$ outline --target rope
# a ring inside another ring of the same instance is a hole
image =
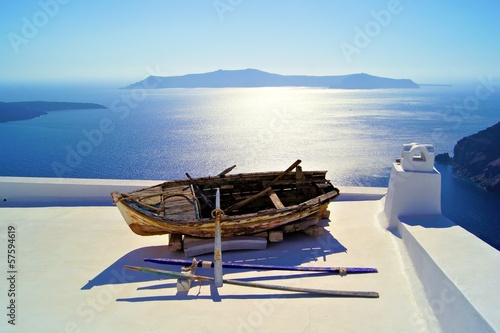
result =
[[[223,210],[219,208],[215,208],[217,209],[212,210],[211,214],[212,218],[216,218],[218,216],[222,217],[225,214]]]
[[[191,272],[197,267],[198,263],[199,262],[195,259],[197,258],[193,258],[192,262],[190,266],[183,266],[181,269],[182,272]]]

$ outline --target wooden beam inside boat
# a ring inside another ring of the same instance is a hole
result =
[[[281,209],[285,208],[285,207],[278,196],[277,196],[275,192],[271,190],[268,194],[270,199],[271,199],[276,208],[277,209]]]
[[[267,188],[266,188],[260,192],[246,199],[227,208],[226,211],[228,213],[234,210],[236,210],[244,206],[258,198],[262,196],[267,194],[270,189],[272,190],[271,186],[282,178],[290,172],[295,168],[301,163],[301,162],[300,158],[299,160],[295,161],[289,168],[279,174],[271,183],[267,184]]]

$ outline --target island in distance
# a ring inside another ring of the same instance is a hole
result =
[[[404,88],[420,88],[418,84],[409,79],[394,79],[374,76],[362,73],[356,74],[333,76],[280,75],[266,72],[255,69],[246,69],[242,70],[218,70],[213,72],[197,74],[189,74],[181,76],[150,76],[143,80],[125,87],[127,89],[188,88],[216,88],[239,87],[318,87],[336,89],[381,89]]]
[[[92,103],[59,102],[31,101],[26,102],[0,102],[0,123],[12,121],[32,119],[46,114],[50,111],[79,110],[84,109],[107,109],[107,107],[98,104]]]

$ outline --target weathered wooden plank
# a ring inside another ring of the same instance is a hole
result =
[[[194,200],[191,187],[188,187],[187,191],[183,191],[183,194],[176,195],[165,199],[163,203],[164,211],[164,216],[167,218],[176,220],[181,219],[194,219],[198,217],[197,210],[197,202]]]
[[[235,210],[238,210],[244,206],[267,194],[268,192],[272,191],[272,187],[269,187],[264,190],[241,201],[225,209],[226,214]]]
[[[262,172],[228,175],[225,177],[202,177],[195,179],[200,186],[215,187],[220,187],[226,184],[231,184],[239,179],[244,182],[253,179],[258,179],[263,182],[267,179],[272,180],[281,173],[278,171],[271,172]],[[179,186],[189,186],[191,183],[187,180],[174,180],[163,182],[163,183],[153,187],[147,187],[130,192],[129,194],[138,193],[144,193],[144,191],[155,191],[162,192],[163,189]],[[304,176],[308,179],[324,179],[327,172],[326,170],[317,170],[315,171],[303,171]],[[295,179],[295,173],[291,172],[290,174],[283,177],[283,179]]]
[[[277,209],[281,209],[285,208],[285,207],[278,196],[277,196],[275,192],[271,190],[272,191],[268,192],[268,195],[271,200],[276,208]]]
[[[297,166],[295,176],[295,180],[298,181],[302,181],[306,179],[305,175],[304,174],[301,166]]]
[[[246,205],[252,201],[266,194],[273,184],[282,178],[287,174],[293,170],[295,168],[301,163],[301,160],[298,160],[295,162],[283,172],[278,175],[272,182],[267,185],[267,188],[256,194],[247,199],[244,200],[232,206],[227,208],[227,211],[230,212],[234,210],[236,210]]]

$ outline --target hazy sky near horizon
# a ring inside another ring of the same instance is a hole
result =
[[[494,81],[500,81],[500,0],[463,1],[459,0],[367,0],[355,1],[333,0],[298,0],[280,1],[258,0],[149,0],[137,1],[55,0],[4,0],[0,5],[0,82],[102,81],[125,84],[141,80],[151,74],[168,76],[207,72],[219,69],[234,69],[255,68],[278,74],[335,75],[364,72],[375,75],[397,78],[409,78],[418,83],[453,83],[491,76]]]

